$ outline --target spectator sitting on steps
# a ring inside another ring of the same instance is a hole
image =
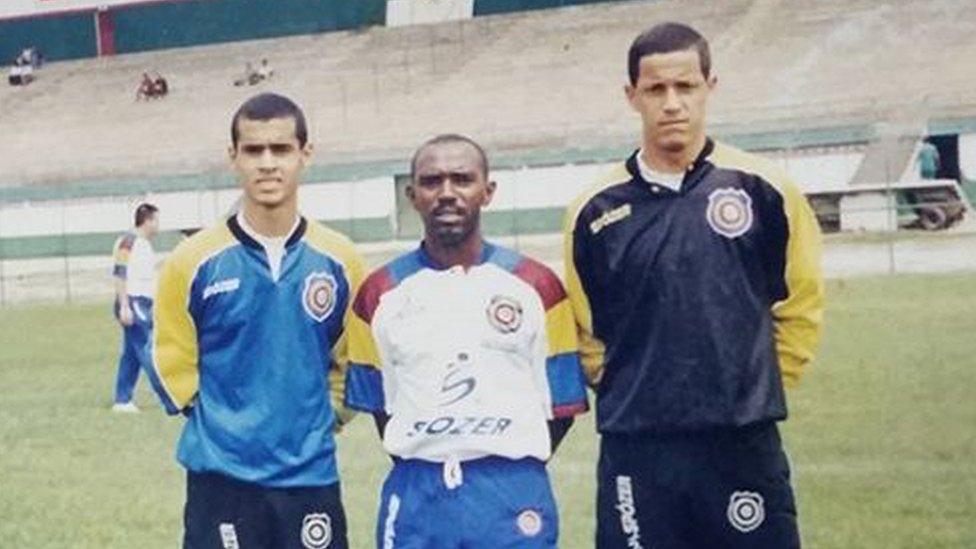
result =
[[[246,85],[252,86],[269,79],[274,75],[274,70],[270,65],[267,59],[263,58],[258,68],[254,69],[253,65],[250,61],[246,63],[244,72],[242,76],[234,80],[233,84],[238,87]]]
[[[152,78],[148,72],[144,72],[136,94],[136,101],[143,100],[147,100],[161,98],[168,95],[168,82],[160,73],[155,72]]]
[[[153,81],[154,87],[156,92],[160,97],[168,95],[168,83],[166,79],[157,71],[155,74]]]
[[[274,69],[270,65],[267,58],[263,58],[259,67],[257,70],[257,74],[260,80],[267,80],[271,78],[274,74]]]
[[[18,57],[14,64],[10,69],[8,77],[8,81],[11,86],[26,86],[34,80],[33,71],[33,66],[27,63],[25,63]]]

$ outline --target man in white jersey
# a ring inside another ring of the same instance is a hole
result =
[[[560,280],[547,267],[516,252],[482,240],[479,211],[489,204],[495,190],[481,146],[460,135],[441,135],[423,144],[414,155],[406,194],[423,219],[426,231],[422,245],[374,272],[358,291],[349,323],[350,358],[345,397],[349,407],[374,414],[387,451],[395,462],[383,488],[376,544],[385,549],[400,547],[556,547],[559,521],[545,465],[577,414],[588,409],[571,308]]]
[[[115,316],[123,329],[123,341],[116,382],[114,404],[112,410],[116,412],[131,413],[140,411],[132,399],[140,369],[150,367],[147,345],[152,329],[152,310],[156,281],[156,260],[152,242],[158,231],[158,210],[153,204],[143,203],[138,206],[135,212],[135,228],[116,239],[113,254],[114,259],[113,274],[116,298],[114,305]]]

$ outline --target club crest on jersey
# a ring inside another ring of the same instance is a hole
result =
[[[727,511],[727,517],[731,525],[737,530],[743,533],[751,532],[760,526],[764,520],[764,502],[762,496],[756,492],[738,491],[731,495]]]
[[[325,549],[330,545],[333,535],[331,521],[330,517],[325,513],[309,514],[304,517],[301,532],[301,539],[303,546],[307,549]]]
[[[730,238],[736,238],[746,233],[753,225],[752,199],[744,190],[732,188],[723,188],[712,191],[708,198],[708,205],[706,211],[706,219],[711,228],[717,233]]]
[[[332,313],[336,303],[337,283],[334,277],[328,273],[319,271],[311,273],[306,277],[302,297],[302,304],[307,314],[318,322],[322,322]]]
[[[516,520],[516,524],[519,531],[523,536],[529,537],[533,537],[537,535],[542,531],[543,525],[541,514],[537,511],[532,509],[526,509],[519,514]]]
[[[516,332],[520,327],[522,322],[523,312],[521,304],[513,298],[502,295],[495,295],[490,301],[486,311],[487,317],[490,324],[497,330],[505,334]]]

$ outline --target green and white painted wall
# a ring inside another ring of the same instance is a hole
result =
[[[202,174],[117,181],[78,182],[64,187],[33,186],[0,188],[0,261],[67,256],[108,255],[114,238],[131,224],[131,213],[138,202],[149,201],[161,207],[163,235],[158,247],[166,251],[180,239],[179,230],[209,226],[223,218],[240,197],[231,174]],[[541,152],[519,156],[500,156],[493,161],[492,178],[498,182],[498,194],[484,215],[484,224],[489,234],[511,236],[559,232],[564,208],[582,189],[630,152],[626,147],[602,150]],[[408,169],[406,162],[378,162],[374,163],[310,167],[300,197],[305,215],[329,224],[359,242],[380,242],[416,239],[421,226],[401,192]],[[756,140],[732,139],[733,143],[750,148],[780,148],[768,155],[790,172],[806,192],[816,192],[825,184],[832,186],[850,181],[864,156],[865,143],[844,146],[841,132],[833,145],[828,141],[815,149],[811,143],[796,149],[786,149]],[[958,164],[964,188],[972,194],[976,177],[976,132],[959,135]]]
[[[0,204],[0,259],[10,261],[67,256],[109,256],[115,238],[132,224],[132,213],[139,202],[148,201],[160,207],[162,235],[157,247],[166,252],[181,239],[180,230],[207,227],[219,222],[236,206],[240,192],[232,186],[227,188],[152,192],[45,200],[14,201]],[[392,174],[351,181],[320,182],[312,178],[300,188],[300,202],[303,213],[349,235],[358,242],[370,242],[417,239],[421,225],[401,193],[403,176]],[[606,163],[517,169],[494,170],[492,176],[498,183],[499,189],[494,201],[484,214],[483,221],[488,232],[497,235],[534,234],[559,231],[565,205],[589,182],[610,167]]]
[[[162,191],[173,181],[145,181],[144,186],[158,190],[125,194],[104,194],[97,191],[112,190],[112,186],[30,190],[31,200],[15,199],[17,193],[0,193],[0,305],[31,300],[68,300],[104,296],[110,292],[111,249],[116,237],[132,225],[132,212],[140,202],[149,201],[160,207],[162,232],[155,245],[159,252],[169,252],[183,237],[180,230],[218,224],[235,206],[241,194],[227,177],[197,180],[220,187]],[[399,242],[416,242],[422,225],[401,192],[407,166],[397,166],[385,175],[370,174],[370,170],[388,169],[388,165],[376,165],[361,173],[361,179],[336,180],[312,170],[299,192],[302,213],[349,235],[360,244],[378,244],[377,250],[392,250],[402,246]],[[599,174],[610,167],[606,164],[585,164],[516,169],[498,169],[492,173],[500,188],[492,204],[483,214],[483,225],[490,236],[511,236],[558,232],[566,204]],[[190,188],[193,180],[176,182]]]

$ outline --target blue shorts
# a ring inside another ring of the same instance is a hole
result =
[[[453,475],[454,481],[448,482],[444,464],[417,460],[397,460],[383,487],[377,529],[377,547],[381,549],[478,548],[556,548],[558,535],[558,514],[544,462],[530,458],[517,460],[495,457],[487,457],[459,463],[460,475]]]

